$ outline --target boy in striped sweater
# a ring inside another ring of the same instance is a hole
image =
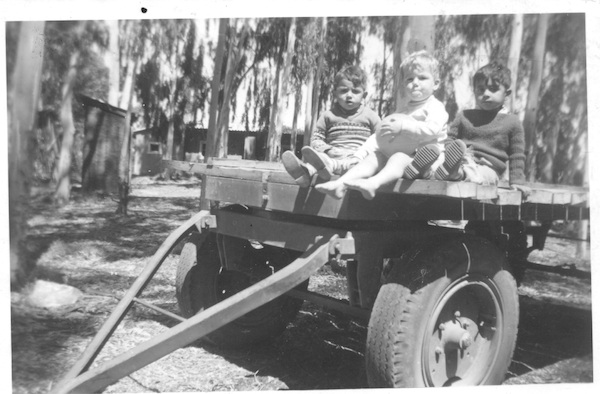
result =
[[[348,66],[337,73],[334,79],[333,103],[332,108],[321,115],[311,138],[310,146],[303,147],[302,152],[303,161],[297,158],[293,151],[287,151],[282,154],[282,161],[287,172],[293,177],[297,184],[303,187],[308,187],[315,172],[321,178],[329,180],[333,174],[338,175],[342,174],[367,156],[371,145],[364,142],[374,133],[380,122],[379,116],[364,104],[363,99],[367,96],[366,87],[367,77],[364,71],[358,66]]]

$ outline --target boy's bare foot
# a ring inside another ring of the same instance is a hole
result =
[[[460,140],[456,140],[446,146],[445,157],[444,163],[438,167],[434,175],[434,178],[440,180],[460,180],[460,166],[467,150],[466,144]]]
[[[346,181],[345,184],[348,188],[360,191],[364,198],[368,200],[372,200],[375,197],[378,186],[368,179],[358,179],[354,180]]]
[[[427,145],[420,149],[418,151],[409,165],[405,169],[403,176],[404,179],[415,180],[413,179],[422,178],[427,171],[433,164],[438,158],[441,153],[440,149],[438,146],[431,144],[432,145]]]
[[[343,198],[347,188],[343,182],[336,178],[336,180],[318,184],[315,185],[315,189],[321,192],[331,196],[337,199]]]
[[[318,176],[322,179],[327,181],[330,180],[333,175],[333,169],[332,163],[328,156],[315,150],[315,149],[309,146],[306,146],[301,149],[303,159],[308,163],[312,165],[317,171]]]
[[[310,186],[311,180],[310,173],[305,163],[298,159],[292,151],[285,151],[282,155],[282,162],[285,168],[288,173],[300,187],[306,187]]]

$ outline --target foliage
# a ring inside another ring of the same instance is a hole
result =
[[[323,65],[318,95],[319,113],[329,106],[334,74],[346,64],[359,64],[368,72],[374,89],[368,93],[382,116],[388,113],[393,99],[394,62],[392,49],[410,17],[384,16],[380,17],[328,17],[325,38],[320,40],[321,18],[296,18],[296,37],[288,87],[280,103],[275,104],[273,80],[286,43],[285,37],[290,20],[285,18],[260,18],[245,20],[243,27],[232,24],[227,35],[241,52],[233,74],[229,98],[230,120],[241,122],[246,130],[267,130],[274,105],[294,105],[294,123],[305,107],[303,95],[319,64]],[[180,144],[187,124],[207,124],[208,99],[211,92],[212,66],[216,45],[215,27],[218,20],[177,20],[120,21],[120,85],[123,90],[127,67],[132,56],[143,56],[135,84],[139,127],[153,128],[157,139],[166,142],[170,121],[174,129],[174,144]],[[581,184],[584,180],[587,137],[585,14],[553,14],[549,24],[544,73],[538,114],[537,153],[536,163],[540,181]],[[103,21],[65,21],[46,23],[42,99],[44,115],[38,134],[37,179],[48,181],[57,152],[53,145],[60,144],[61,128],[57,121],[61,103],[61,92],[70,56],[75,50],[80,52],[80,63],[73,91],[105,101],[108,93],[108,71],[102,57],[108,45],[108,28]],[[464,103],[457,101],[457,83],[489,59],[507,60],[510,43],[512,15],[441,15],[436,18],[435,35],[436,57],[440,60],[442,81],[436,96],[445,103],[451,119]],[[537,15],[525,15],[522,48],[515,96],[516,113],[523,114],[531,70],[531,55]],[[19,23],[6,23],[7,69],[9,75],[14,66],[14,53]],[[83,113],[81,105],[75,105],[73,112],[77,130],[73,176],[78,173]],[[364,44],[367,37],[375,37],[379,52],[377,59],[366,59]],[[324,58],[320,60],[316,54],[322,42]],[[145,47],[138,47],[143,36]]]
[[[558,14],[551,17],[546,44],[546,73],[541,90],[541,98],[539,107],[537,135],[538,154],[536,159],[540,180],[544,182],[581,185],[587,182],[585,178],[587,153],[587,104],[585,42],[585,20],[583,14]]]

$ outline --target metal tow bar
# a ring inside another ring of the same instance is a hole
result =
[[[190,232],[197,223],[204,222],[203,218],[209,216],[208,211],[202,211],[189,220],[169,236],[153,257],[144,270],[94,338],[80,359],[51,393],[55,394],[72,393],[89,393],[98,392],[122,378],[165,356],[178,349],[191,343],[234,320],[278,297],[305,281],[329,260],[331,252],[343,247],[345,254],[354,254],[354,240],[335,236],[330,239],[319,239],[304,253],[290,264],[272,275],[194,316],[149,340],[116,357],[108,362],[92,370],[87,370],[124,316],[138,294],[149,281],[174,246]]]

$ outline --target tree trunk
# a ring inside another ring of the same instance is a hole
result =
[[[27,224],[29,192],[32,169],[31,167],[32,147],[30,143],[33,133],[40,91],[40,86],[44,49],[44,43],[41,38],[44,34],[44,22],[21,22],[17,51],[14,69],[10,79],[8,95],[8,122],[9,126],[8,147],[9,171],[9,223],[10,245],[10,272],[11,286],[16,289],[25,283],[27,278],[35,266],[35,262],[28,260],[25,245],[25,232]]]
[[[280,123],[278,119],[281,96],[281,87],[282,83],[281,72],[282,66],[281,61],[277,59],[277,62],[275,76],[273,80],[273,97],[270,109],[270,118],[268,130],[267,151],[266,157],[267,161],[276,161],[279,156],[280,152],[281,139],[282,131],[280,127]],[[283,45],[281,45],[278,56],[280,59],[283,55]]]
[[[417,51],[424,50],[428,52],[433,56],[435,48],[435,16],[411,16],[409,19],[409,25],[408,30],[410,34],[407,45],[407,53],[412,53]]]
[[[546,39],[549,15],[547,14],[542,14],[538,16],[537,27],[532,58],[532,69],[531,73],[524,119],[523,124],[525,133],[526,147],[526,161],[525,165],[526,179],[531,182],[535,181],[536,177],[535,159],[536,153],[536,129],[537,115],[539,96],[542,79]]]
[[[55,203],[59,205],[64,205],[69,201],[71,185],[70,182],[70,173],[72,150],[75,130],[72,107],[73,86],[76,77],[80,54],[77,48],[71,55],[69,63],[69,68],[64,79],[62,90],[62,96],[61,111],[60,115],[62,128],[62,137],[59,160],[55,172],[55,177],[57,184],[54,196]]]
[[[516,89],[518,77],[519,62],[522,42],[523,30],[523,14],[515,14],[513,17],[511,29],[511,37],[508,61],[508,65],[511,75],[511,95],[509,96],[510,102],[509,107],[509,111],[514,112],[517,93]]]
[[[299,88],[298,87],[294,94],[294,110],[292,123],[291,140],[290,150],[295,151],[297,148],[296,143],[297,139],[298,119],[302,103],[302,94],[301,83]]]
[[[282,78],[281,95],[279,100],[280,104],[277,110],[278,112],[277,123],[278,121],[277,129],[282,131],[282,122],[284,106],[284,101],[283,99],[288,97],[288,89],[292,64],[292,60],[295,51],[296,31],[296,18],[292,18],[290,28],[288,33],[287,46],[284,61],[284,66]],[[292,151],[295,151],[296,145],[296,132],[294,128],[292,128],[290,138],[290,147]],[[276,156],[279,158],[280,154]]]
[[[287,90],[291,66],[291,62],[293,54],[296,31],[296,27],[295,18],[292,18],[288,31],[286,48],[283,52],[283,44],[280,52],[284,58],[278,63],[276,75],[276,85],[274,91],[274,96],[273,103],[271,107],[271,118],[269,128],[268,148],[267,161],[278,161],[280,156],[282,131],[282,118],[285,105],[285,99],[287,96]]]
[[[394,34],[395,38],[393,46],[393,69],[395,70],[393,76],[393,92],[392,96],[393,100],[389,108],[394,109],[400,109],[403,98],[403,93],[401,77],[399,70],[400,70],[400,65],[404,57],[409,35],[404,33],[407,29],[409,18],[408,16],[402,16],[400,17],[395,17],[394,30]]]
[[[316,126],[317,118],[318,120],[320,98],[321,82],[321,76],[323,72],[324,64],[324,55],[325,47],[324,43],[327,36],[327,18],[323,16],[321,25],[320,36],[318,42],[318,49],[317,68],[313,84],[311,115],[310,116],[310,132],[312,132]]]
[[[387,61],[387,56],[386,52],[387,46],[384,39],[383,42],[383,52],[382,67],[379,91],[378,116],[382,117],[382,112],[384,96],[385,88],[386,75]]]
[[[105,63],[109,72],[109,85],[108,104],[118,107],[119,105],[119,82],[120,84],[119,75],[120,68],[119,63],[119,20],[107,20],[105,22],[109,31],[109,45],[108,49],[105,53]]]
[[[135,93],[135,84],[133,81],[137,72],[140,56],[139,54],[131,53],[135,60],[129,64],[126,80],[129,81],[129,91],[124,91],[122,96],[127,99],[127,110],[125,118],[124,134],[123,141],[121,148],[119,163],[119,204],[116,213],[126,215],[128,214],[128,208],[130,184],[131,140],[131,120],[133,97]],[[143,44],[140,46],[143,48]]]
[[[230,117],[230,106],[231,98],[236,92],[237,86],[234,87],[234,78],[239,67],[243,52],[243,46],[249,31],[248,22],[246,18],[240,36],[237,41],[237,45],[232,41],[236,31],[237,21],[236,19],[232,28],[233,32],[228,53],[228,58],[223,89],[223,100],[218,114],[217,123],[218,136],[215,153],[216,157],[226,157],[228,150],[229,123]]]
[[[312,133],[312,105],[313,99],[312,101],[314,86],[314,74],[310,72],[308,74],[308,80],[306,84],[306,91],[307,93],[305,109],[305,120],[303,140],[303,146],[309,146]]]
[[[178,65],[180,40],[179,39],[179,34],[177,34],[177,38],[171,54],[170,65],[173,71],[172,81],[171,82],[168,109],[167,143],[166,145],[165,160],[172,160],[174,155],[175,114],[176,110],[176,105],[178,98],[177,80],[178,76]],[[164,168],[163,175],[165,179],[169,179],[173,171],[169,168]]]
[[[396,111],[403,107],[405,99],[400,78],[399,66],[406,55],[417,51],[424,50],[429,52],[433,57],[435,49],[435,16],[412,16],[408,17],[400,17],[397,26],[398,33],[394,47],[394,67],[396,71],[394,82],[394,97]]]
[[[217,145],[219,137],[217,127],[217,121],[219,114],[219,98],[221,87],[221,79],[222,67],[224,59],[227,31],[230,19],[222,18],[219,23],[219,34],[215,58],[215,62],[211,87],[211,98],[209,112],[209,123],[205,155],[204,159],[206,162],[210,158],[215,156],[217,149]]]

